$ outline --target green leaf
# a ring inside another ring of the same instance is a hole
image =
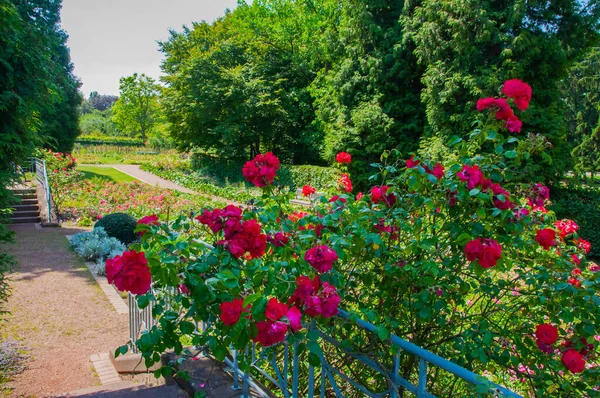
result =
[[[194,332],[196,328],[194,324],[191,322],[187,321],[183,321],[179,323],[179,326],[181,333],[186,334],[190,334]]]
[[[383,326],[381,325],[376,327],[376,333],[379,339],[383,341],[387,340],[390,336],[390,331],[386,328]]]
[[[321,365],[321,361],[318,355],[314,354],[315,353],[310,352],[308,356],[308,360],[311,366],[317,367]]]
[[[451,147],[463,141],[463,140],[461,137],[457,136],[453,136],[448,143],[447,146]]]
[[[255,301],[262,296],[261,293],[254,293],[245,297],[243,301],[243,306],[244,308],[251,304]]]
[[[510,159],[512,159],[516,158],[517,154],[518,153],[514,150],[509,150],[504,153],[504,156]]]
[[[480,189],[476,188],[474,188],[470,190],[469,195],[471,196],[475,196],[481,192]]]
[[[149,297],[146,295],[141,295],[143,296],[138,296],[137,301],[138,307],[141,309],[143,309],[147,307],[149,303]]]

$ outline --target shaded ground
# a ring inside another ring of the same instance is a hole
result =
[[[64,392],[99,385],[99,380],[93,371],[90,355],[103,352],[111,352],[128,340],[128,315],[118,315],[81,260],[69,248],[65,235],[79,232],[78,230],[57,228],[38,229],[32,224],[10,226],[16,233],[16,244],[6,244],[7,249],[14,254],[19,264],[18,268],[10,275],[12,294],[7,304],[7,310],[11,312],[1,330],[2,336],[24,341],[31,350],[32,359],[28,364],[29,369],[17,377],[13,383],[14,389],[12,397],[45,397]]]

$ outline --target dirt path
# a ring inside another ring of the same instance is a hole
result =
[[[99,164],[93,166],[106,167],[112,167],[141,181],[150,185],[157,186],[162,188],[175,190],[180,192],[201,195],[216,201],[224,202],[228,204],[232,204],[238,206],[243,206],[243,204],[222,197],[204,193],[200,193],[180,185],[157,176],[149,172],[142,170],[139,165],[121,164]]]
[[[28,363],[29,369],[17,377],[13,384],[15,388],[11,396],[18,397],[44,397],[101,384],[94,372],[89,355],[105,352],[111,352],[128,340],[128,315],[118,315],[81,260],[69,248],[65,235],[79,232],[78,230],[57,228],[36,229],[33,224],[11,225],[16,234],[16,244],[6,246],[15,256],[20,266],[11,275],[12,294],[6,306],[11,313],[1,330],[3,337],[22,340],[30,348],[33,359]]]

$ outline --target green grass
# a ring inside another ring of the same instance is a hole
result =
[[[87,166],[78,166],[77,168],[83,175],[85,179],[100,178],[117,182],[128,182],[135,181],[136,179],[111,167]]]

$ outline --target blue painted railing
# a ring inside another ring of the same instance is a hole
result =
[[[301,361],[298,342],[284,342],[272,347],[262,348],[253,344],[244,354],[231,349],[231,358],[224,359],[233,377],[233,390],[243,389],[243,397],[258,396],[269,398],[273,395],[268,392],[277,389],[284,398],[313,397],[317,394],[321,397],[330,396],[332,391],[337,398],[345,397],[344,392],[350,385],[361,397],[384,398],[400,398],[406,391],[419,397],[436,398],[427,389],[428,365],[438,367],[473,386],[485,386],[485,391],[493,396],[517,397],[521,396],[429,351],[392,334],[388,340],[395,353],[388,369],[366,355],[346,348],[334,338],[318,329],[314,320],[307,327],[309,332],[316,332],[321,340],[376,372],[387,380],[387,388],[381,391],[374,391],[356,381],[330,363],[323,353],[319,354],[320,369],[319,378],[315,373],[315,365]],[[135,353],[135,342],[141,333],[150,328],[155,324],[152,314],[152,304],[140,311],[134,296],[129,295],[130,338]],[[402,354],[412,355],[418,359],[419,365],[417,384],[399,375]],[[361,330],[376,334],[376,326],[348,313],[341,309],[335,317],[353,323]],[[168,291],[154,292],[165,301],[167,307],[171,307],[171,299],[177,292],[172,289]],[[239,355],[250,361],[251,374],[241,371],[239,364]],[[200,324],[196,323],[196,333],[200,334],[208,332],[212,325],[204,323]],[[300,372],[306,370],[306,385],[300,385]],[[265,388],[258,380],[269,382],[273,385]],[[203,355],[211,356],[206,347],[201,347]],[[214,248],[209,243],[198,241],[210,249]],[[346,385],[340,386],[335,377],[344,381]]]
[[[389,369],[366,355],[347,349],[337,340],[318,329],[314,321],[307,327],[309,332],[316,332],[322,341],[335,348],[382,376],[387,382],[387,387],[380,391],[375,391],[355,380],[329,362],[326,354],[319,354],[320,366],[315,367],[301,358],[298,342],[285,342],[269,348],[261,348],[254,344],[244,354],[232,349],[230,358],[224,359],[233,378],[233,390],[242,390],[242,397],[259,396],[267,398],[274,395],[269,391],[279,390],[277,394],[287,398],[326,396],[345,397],[344,392],[350,388],[360,394],[355,396],[381,398],[385,397],[398,398],[409,393],[418,397],[435,398],[433,394],[427,391],[427,375],[429,365],[438,367],[473,386],[483,385],[490,396],[521,397],[521,396],[429,351],[392,334],[388,341],[392,346],[395,353]],[[140,311],[134,296],[129,297],[130,318],[130,334],[133,343],[145,329],[149,329],[155,324],[151,314],[151,305]],[[400,376],[401,355],[413,355],[419,360],[417,384]],[[351,317],[348,312],[340,310],[337,317],[354,324],[364,331],[376,334],[376,326],[356,317]],[[240,355],[250,362],[251,372],[243,372],[239,365]],[[196,333],[208,332],[212,325],[202,324],[197,325]],[[210,356],[207,347],[201,347],[203,355]],[[305,381],[301,386],[300,379],[301,370]],[[340,385],[336,379],[343,381],[344,385]]]

